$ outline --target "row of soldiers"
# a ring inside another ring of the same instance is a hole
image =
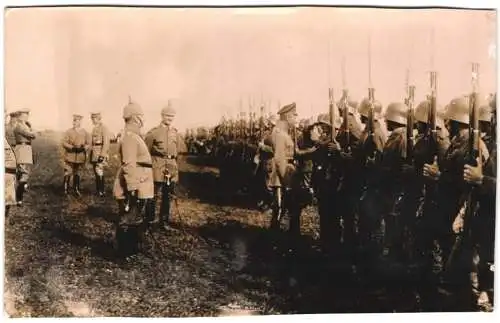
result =
[[[253,161],[253,177],[244,179],[256,184],[257,200],[262,204],[268,203],[272,209],[271,228],[278,228],[285,213],[290,217],[289,232],[300,236],[300,217],[303,210],[315,197],[319,213],[321,246],[326,253],[343,254],[368,277],[379,262],[388,260],[417,267],[419,295],[428,301],[427,306],[432,308],[434,295],[440,290],[474,286],[474,292],[464,294],[476,296],[476,303],[484,309],[492,306],[496,176],[496,95],[486,99],[479,97],[475,89],[472,94],[455,98],[444,108],[436,104],[436,73],[431,78],[432,93],[422,102],[414,107],[414,87],[409,87],[406,99],[388,105],[382,114],[382,104],[375,99],[373,87],[369,89],[369,95],[358,104],[350,98],[346,89],[337,105],[330,99],[330,113],[320,115],[315,123],[297,125],[296,103],[285,106],[278,112],[279,120],[261,128],[260,136],[253,137],[242,134],[233,137],[222,124],[216,128],[221,155],[221,172],[233,168],[230,178],[239,173],[244,173]],[[468,277],[472,271],[474,278],[471,285]],[[251,152],[247,157],[244,153],[245,149]]]

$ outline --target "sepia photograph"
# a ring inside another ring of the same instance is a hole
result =
[[[494,312],[494,295],[496,203],[497,9],[327,6],[232,6],[182,7],[89,5],[4,7],[4,222],[3,313],[10,318],[51,317],[203,317],[357,313]]]

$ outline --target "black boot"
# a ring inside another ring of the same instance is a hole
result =
[[[73,180],[73,187],[75,195],[79,197],[80,195],[81,197],[80,188],[80,176],[78,175],[74,175]]]
[[[130,209],[127,213],[125,209],[125,204],[123,207],[122,215],[120,219],[120,226],[135,226],[140,225],[143,221],[143,217],[145,204],[145,200],[141,199],[133,198],[129,198],[129,205]]]
[[[160,225],[164,230],[168,230],[169,226],[170,206],[170,187],[165,185],[162,190],[162,195],[160,209]]]
[[[155,218],[156,201],[153,199],[147,199],[146,201],[145,212],[145,216],[148,227],[148,229],[151,229],[156,223],[154,222]]]
[[[100,183],[101,179],[99,175],[98,177],[96,174],[95,179],[95,185],[96,193],[94,193],[98,196],[100,196],[101,182]]]
[[[70,182],[70,176],[65,175],[64,178],[64,185],[63,183],[64,190],[64,194],[67,195],[68,195],[69,191],[68,193]]]
[[[99,194],[100,197],[104,197],[105,195],[105,183],[104,176],[99,176],[99,181],[100,185],[98,190]]]
[[[17,204],[18,206],[22,206],[23,202],[23,197],[25,189],[26,183],[22,182],[20,182],[16,190],[16,196]]]

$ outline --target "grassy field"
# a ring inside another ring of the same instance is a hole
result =
[[[82,182],[83,197],[64,197],[62,189],[63,174],[57,133],[46,133],[33,143],[39,161],[33,171],[30,190],[26,195],[25,204],[22,208],[14,208],[6,222],[5,235],[6,256],[5,269],[5,307],[12,317],[33,316],[198,316],[220,315],[222,306],[232,304],[266,313],[281,312],[280,308],[273,308],[273,303],[287,303],[270,287],[276,287],[271,268],[252,268],[256,266],[267,267],[260,257],[279,255],[276,240],[272,245],[266,228],[269,221],[268,216],[246,207],[237,207],[238,197],[231,199],[222,198],[217,186],[217,169],[187,163],[185,156],[181,161],[181,195],[173,209],[173,221],[177,230],[169,233],[155,232],[148,240],[148,251],[120,257],[112,248],[110,239],[111,221],[118,211],[111,194],[111,186],[117,167],[116,145],[114,145],[110,166],[106,173],[107,185],[107,197],[103,199],[93,196],[94,186],[90,164],[85,171]],[[308,230],[310,235],[315,229],[314,216],[310,215]]]

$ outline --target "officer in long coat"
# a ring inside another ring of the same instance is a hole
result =
[[[280,119],[270,136],[271,145],[273,154],[272,172],[270,178],[270,186],[275,190],[275,210],[272,217],[271,224],[271,228],[279,228],[279,221],[283,213],[284,209],[286,209],[287,195],[291,188],[291,181],[296,169],[294,163],[295,144],[293,139],[289,132],[290,128],[295,126],[294,122],[297,115],[295,102],[283,107],[278,113]]]
[[[171,199],[175,192],[176,185],[179,180],[179,170],[177,161],[180,153],[185,152],[185,147],[181,136],[176,128],[172,125],[176,112],[170,103],[162,109],[161,114],[162,120],[160,124],[149,131],[146,136],[146,143],[151,154],[153,167],[153,175],[155,191],[155,201],[160,204],[159,219],[151,219],[154,223],[159,222],[164,230],[168,229],[171,204]]]
[[[82,115],[74,114],[73,117],[73,127],[67,130],[64,135],[62,142],[64,166],[64,193],[68,195],[68,190],[70,185],[71,177],[73,178],[73,185],[72,187],[74,192],[77,196],[81,195],[81,189],[80,185],[81,177],[81,171],[87,160],[87,154],[90,148],[91,140],[89,133],[84,129],[81,126]]]
[[[104,170],[108,163],[111,135],[107,127],[102,123],[102,117],[100,112],[91,113],[91,119],[94,126],[91,133],[91,147],[90,154],[91,152],[90,160],[93,166],[96,184],[96,192],[98,196],[104,196],[105,192],[105,185]]]
[[[30,124],[28,121],[30,111],[28,109],[24,109],[17,112],[18,118],[14,131],[16,145],[14,148],[18,165],[18,184],[16,198],[18,205],[22,205],[24,192],[28,187],[28,183],[34,161],[33,155],[32,142],[36,137],[35,133],[32,129]]]
[[[143,112],[141,107],[133,102],[131,102],[123,108],[123,118],[125,122],[125,126],[122,139],[119,145],[119,155],[120,167],[116,175],[113,188],[113,196],[118,201],[119,209],[119,217],[116,226],[117,231],[120,226],[125,226],[145,224],[148,220],[154,217],[154,191],[152,161],[147,145],[141,136],[141,129],[143,126]],[[126,200],[130,206],[130,212],[126,212]]]

